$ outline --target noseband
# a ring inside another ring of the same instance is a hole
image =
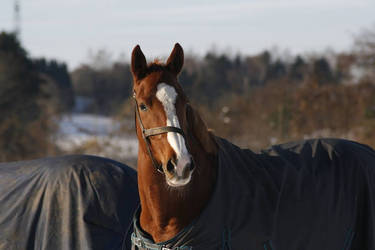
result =
[[[133,92],[133,98],[135,101],[136,106],[135,109],[136,117],[138,120],[140,125],[142,136],[143,139],[146,145],[147,151],[152,161],[153,165],[158,172],[163,173],[163,170],[161,165],[157,164],[157,162],[153,155],[151,150],[150,141],[149,137],[170,132],[173,132],[181,134],[184,138],[185,140],[185,136],[183,130],[180,128],[171,126],[157,127],[153,128],[145,129],[143,124],[141,118],[139,111],[139,107],[136,98],[136,94],[137,93]]]

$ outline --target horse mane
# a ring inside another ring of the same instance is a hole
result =
[[[187,113],[187,117],[188,121],[192,126],[192,132],[194,133],[195,137],[200,143],[206,152],[210,154],[215,154],[216,156],[218,149],[218,145],[212,130],[207,128],[207,126],[201,117],[201,116],[197,110],[189,105],[188,108]]]

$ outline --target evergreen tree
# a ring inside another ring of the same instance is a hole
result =
[[[74,93],[71,79],[66,64],[59,62],[55,60],[46,60],[45,58],[33,59],[33,63],[35,66],[37,71],[46,76],[50,83],[56,87],[58,93],[50,93],[57,97],[61,112],[62,111],[68,111],[72,109],[74,105]]]
[[[313,64],[313,69],[312,76],[315,81],[319,84],[322,84],[333,83],[334,79],[334,77],[331,68],[329,64],[325,58],[320,58],[316,60],[315,60]]]
[[[0,135],[0,161],[4,161],[22,159],[40,156],[45,154],[48,149],[48,136],[49,126],[46,117],[46,107],[43,103],[44,97],[42,86],[43,82],[39,77],[34,67],[32,62],[28,57],[26,52],[22,47],[14,34],[10,34],[3,32],[0,35]]]
[[[303,59],[299,56],[297,56],[292,64],[290,69],[289,76],[292,82],[302,82],[307,72],[307,65]]]

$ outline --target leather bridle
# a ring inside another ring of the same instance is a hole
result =
[[[160,172],[160,173],[164,173],[161,165],[157,164],[157,162],[153,155],[151,150],[150,141],[149,137],[166,133],[171,132],[177,133],[181,134],[184,138],[185,140],[185,135],[182,129],[177,127],[170,126],[158,127],[146,129],[143,124],[141,118],[139,110],[139,106],[137,101],[136,98],[136,94],[137,93],[133,92],[133,98],[135,101],[136,108],[135,106],[136,119],[139,121],[142,137],[146,145],[147,151],[156,170]]]

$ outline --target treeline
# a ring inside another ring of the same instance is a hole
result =
[[[49,89],[50,95],[56,98],[57,103],[59,111],[65,112],[63,111],[69,112],[73,109],[75,100],[75,96],[71,79],[68,69],[66,64],[62,62],[58,62],[57,60],[50,60],[43,58],[32,59],[35,69],[44,80],[45,82],[49,83]]]
[[[256,149],[261,149],[273,144],[302,139],[322,137],[332,137],[345,138],[358,141],[375,147],[375,82],[368,79],[364,79],[356,84],[320,85],[313,81],[296,87],[295,85],[286,83],[282,84],[276,82],[254,90],[246,96],[242,95],[233,95],[221,100],[215,108],[199,105],[198,107],[211,128],[219,135],[231,139],[241,146]]]
[[[247,95],[257,88],[264,87],[272,83],[302,85],[312,81],[320,85],[336,85],[351,82],[358,81],[352,71],[358,67],[355,55],[351,53],[332,55],[328,58],[323,56],[307,57],[298,55],[291,59],[276,58],[270,51],[265,51],[257,55],[248,56],[242,55],[230,56],[224,53],[208,52],[203,58],[186,55],[184,67],[179,79],[190,99],[199,104],[215,105],[219,100],[228,95]],[[103,114],[114,114],[121,111],[121,105],[131,94],[132,80],[128,62],[115,62],[111,65],[101,68],[94,66],[101,63],[83,64],[71,73],[73,84],[76,95],[90,99],[91,101],[85,111]]]
[[[308,137],[327,136],[344,137],[356,140],[375,146],[375,32],[366,30],[356,38],[354,49],[345,53],[313,55],[279,56],[267,50],[255,55],[229,55],[225,53],[209,52],[202,58],[187,54],[183,70],[179,78],[182,85],[192,102],[204,115],[204,119],[217,134],[235,140],[239,145],[255,148],[262,148],[271,144]],[[66,63],[43,58],[31,58],[13,34],[2,32],[0,39],[0,161],[7,161],[39,157],[59,153],[54,142],[59,114],[76,111],[107,115],[116,115],[123,119],[132,118],[134,110],[129,100],[133,82],[127,61],[109,61],[104,52],[94,60],[102,60],[106,63],[95,61],[84,64],[69,72]]]
[[[217,134],[235,140],[239,145],[255,148],[263,148],[271,144],[312,137],[339,137],[357,140],[375,146],[375,75],[374,71],[375,51],[363,46],[371,46],[358,41],[359,46],[352,51],[337,54],[284,57],[278,57],[268,51],[249,56],[241,55],[232,56],[222,53],[209,52],[203,58],[186,55],[184,67],[179,80],[191,100],[201,112],[209,125]],[[128,64],[123,62],[100,68],[87,64],[83,65],[72,72],[73,83],[76,93],[93,99],[89,110],[105,114],[114,114],[121,113],[133,117],[133,105],[128,102],[132,83]]]
[[[73,82],[75,94],[80,97],[84,97],[88,101],[81,111],[106,115],[112,115],[122,111],[120,109],[122,106],[123,102],[129,98],[132,85],[132,77],[130,71],[130,66],[126,63],[116,62],[109,67],[99,68],[86,64],[82,65],[73,71],[71,74]]]
[[[14,34],[2,32],[0,35],[0,161],[8,161],[33,158],[45,156],[51,154],[55,154],[57,149],[54,144],[52,138],[56,130],[56,124],[57,116],[60,112],[70,110],[74,103],[74,96],[69,73],[65,64],[54,61],[49,61],[45,59],[34,59],[30,58],[25,50],[21,45]]]
[[[270,52],[266,51],[258,55],[252,56],[246,56],[238,55],[232,58],[225,54],[208,53],[202,60],[198,60],[191,58],[185,63],[185,69],[180,76],[180,80],[187,92],[198,102],[214,104],[217,100],[230,94],[245,95],[251,92],[254,88],[263,87],[271,83],[278,82],[279,84],[288,83],[297,85],[301,84],[313,78],[318,84],[338,84],[344,80],[342,69],[338,67],[332,67],[325,57],[306,59],[300,56],[296,56],[291,63],[285,61],[281,58],[273,58]]]

